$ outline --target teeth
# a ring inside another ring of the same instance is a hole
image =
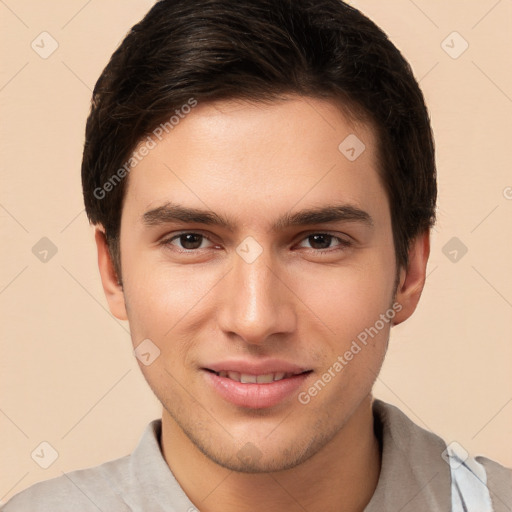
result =
[[[274,378],[273,374],[264,374],[266,375],[261,375],[257,376],[257,383],[268,383],[273,382]]]
[[[241,380],[241,375],[239,372],[229,371],[227,374],[228,378],[240,382]]]
[[[241,374],[240,377],[240,382],[243,383],[257,383],[257,376],[255,375],[245,374]]]
[[[288,377],[294,375],[283,372],[272,373],[259,375],[243,374],[238,372],[232,371],[221,371],[217,373],[221,377],[228,378],[235,381],[243,383],[269,383],[281,380]]]

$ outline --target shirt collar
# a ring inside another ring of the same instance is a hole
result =
[[[197,511],[173,475],[163,456],[160,443],[162,424],[161,419],[155,419],[147,425],[135,449],[130,456],[130,479],[140,485],[134,485],[126,490],[125,500],[128,505],[135,510],[151,510],[151,512],[178,512]]]
[[[423,429],[414,423],[396,407],[375,398],[373,402],[374,426],[376,435],[381,445],[382,454],[380,475],[376,489],[364,512],[380,512],[384,509],[405,512],[428,512],[432,510],[451,510],[451,496],[450,491],[451,479],[449,466],[441,456],[446,447],[444,441],[434,434]],[[126,503],[135,509],[150,509],[155,512],[181,512],[196,509],[174,477],[162,454],[160,442],[161,436],[161,419],[155,419],[147,426],[130,458],[129,470],[132,481],[138,482],[140,486],[129,486],[124,496]]]
[[[375,398],[373,403],[374,423],[375,432],[382,446],[381,470],[376,490],[364,512],[379,512],[383,510],[392,510],[404,512],[419,512],[435,510],[451,510],[451,478],[449,466],[441,456],[447,446],[442,439],[412,422],[405,414],[396,407]]]

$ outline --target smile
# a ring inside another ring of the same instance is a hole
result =
[[[280,372],[255,375],[233,371],[221,371],[219,372],[215,372],[219,377],[228,378],[235,381],[245,384],[252,383],[269,383],[282,380],[293,376],[296,374],[290,373]]]
[[[207,384],[214,393],[224,401],[236,406],[251,409],[271,408],[285,402],[299,393],[312,371],[308,370],[297,373],[279,371],[254,374],[229,370],[222,370],[216,371],[211,369],[203,368]]]

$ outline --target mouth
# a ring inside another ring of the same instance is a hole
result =
[[[291,399],[298,394],[313,371],[296,368],[281,368],[276,371],[263,370],[258,372],[253,369],[251,374],[248,370],[240,371],[219,368],[202,368],[208,386],[219,397],[230,404],[247,409],[259,409],[270,408],[287,402],[292,404]]]
[[[303,375],[301,374],[311,373],[312,370],[305,370],[305,371],[296,373],[292,372],[277,372],[261,374],[257,375],[227,370],[215,371],[208,368],[204,369],[222,378],[226,378],[244,384],[267,384],[285,379],[291,378],[297,375]]]

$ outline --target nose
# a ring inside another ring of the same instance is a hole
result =
[[[250,345],[263,345],[270,339],[278,335],[290,334],[295,330],[297,318],[295,304],[296,300],[292,290],[292,283],[287,283],[287,276],[277,268],[269,250],[264,250],[253,262],[248,262],[238,255],[234,253],[232,270],[226,275],[223,285],[223,292],[219,302],[217,320],[220,328],[227,336],[240,339]]]

